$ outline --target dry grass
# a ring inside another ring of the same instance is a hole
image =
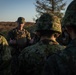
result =
[[[0,33],[4,35],[6,38],[8,31],[9,31],[17,26],[17,23],[15,22],[0,22]],[[34,23],[30,22],[26,22],[25,26],[26,30],[27,28],[30,32],[31,28],[30,30],[31,26],[34,26]]]
[[[18,25],[14,22],[0,22],[0,32],[5,31],[11,30],[12,29],[16,27]],[[26,22],[25,27],[29,27],[35,24],[31,22]]]

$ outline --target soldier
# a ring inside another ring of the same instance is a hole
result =
[[[58,38],[58,37],[61,33],[61,28],[60,19],[52,14],[45,13],[41,15],[36,24],[36,31],[40,33],[39,35],[40,37],[40,41],[33,45],[29,47],[27,47],[23,50],[22,51],[19,57],[19,72],[18,70],[19,75],[31,75],[29,74],[37,75],[41,75],[41,70],[42,72],[43,66],[44,64],[46,59],[51,55],[57,52],[59,52],[65,47],[60,46],[58,42],[57,43],[56,38]]]
[[[25,19],[23,17],[19,17],[16,22],[17,22],[18,26],[12,30],[10,32],[9,30],[8,37],[8,41],[10,45],[19,50],[21,50],[25,47],[28,46],[30,39],[31,41],[30,33],[26,30],[23,28],[25,24]]]
[[[11,50],[12,56],[12,71],[13,75],[14,75],[15,71],[15,67],[17,69],[18,56],[22,50],[24,48],[29,45],[29,41],[31,40],[30,33],[26,30],[23,28],[25,24],[25,18],[21,17],[18,17],[17,21],[16,21],[18,25],[18,26],[10,31],[9,30],[8,37],[8,41],[10,46],[13,47],[12,52]]]
[[[62,27],[63,25],[65,29],[67,34],[69,35],[72,40],[71,41],[67,47],[60,53],[57,53],[49,57],[45,65],[44,72],[43,70],[43,75],[76,75],[76,0],[73,0],[69,5],[65,13],[65,15],[62,22]]]
[[[31,39],[30,43],[31,45],[36,44],[40,39],[39,33],[40,34],[41,33],[35,30],[36,28],[36,24],[38,20],[37,18],[36,21],[32,34],[33,36]]]
[[[11,61],[11,51],[8,45],[8,43],[4,36],[0,35],[0,75],[11,75],[11,69],[10,71],[11,67],[10,65]]]

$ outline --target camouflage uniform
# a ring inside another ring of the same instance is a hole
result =
[[[31,40],[31,37],[29,32],[23,28],[25,23],[25,19],[23,17],[19,17],[17,20],[18,26],[10,31],[8,33],[7,40],[8,38],[9,45],[16,49],[18,54],[18,51],[20,51],[24,48],[29,45],[29,41]],[[10,39],[13,40],[17,41],[15,42],[17,43],[12,44],[14,43],[10,43]],[[18,29],[21,27],[22,27],[22,30]]]
[[[1,35],[0,36],[0,75],[11,75],[11,69],[10,71],[11,67],[10,65],[11,59],[11,52],[9,47],[8,44],[7,40]]]
[[[30,33],[26,30],[23,28],[25,24],[25,18],[21,17],[19,17],[16,22],[17,22],[18,26],[10,31],[8,33],[8,37],[7,38],[9,42],[10,40],[10,39],[15,40],[16,40],[16,44],[14,45],[15,44],[11,44],[11,45],[16,47],[17,45],[17,48],[21,48],[22,49],[27,46],[28,46],[28,43],[31,39]],[[10,44],[11,43],[9,43],[9,44]]]
[[[60,46],[57,41],[46,39],[42,40],[41,40],[37,43],[36,44],[26,48],[22,51],[19,57],[19,75],[31,75],[29,74],[37,75],[41,75],[41,72],[43,68],[43,66],[47,58],[51,55],[57,52],[59,52],[65,47]],[[60,23],[58,18],[55,16],[50,14],[50,15],[46,13],[42,15],[38,20],[36,24],[37,26],[36,30],[45,30],[43,31],[50,30],[57,31],[61,33]]]
[[[45,65],[44,72],[43,70],[43,75],[76,75],[76,38],[75,38],[73,39],[72,39],[68,46],[64,49],[66,50],[64,50],[60,53],[57,53],[49,57]],[[62,23],[62,24],[65,28],[67,25],[67,29],[69,26],[76,26],[76,14],[75,16],[76,10],[76,0],[73,0],[70,4],[67,9],[64,17]]]
[[[74,41],[73,39],[69,45],[68,45],[66,49],[62,51],[63,52],[59,54],[57,53],[49,57],[45,65],[45,67],[43,71],[43,74],[41,75],[76,75],[76,58],[75,60],[76,56],[76,39],[74,39]]]
[[[17,19],[18,27],[15,28],[10,31],[9,31],[8,35],[7,39],[8,37],[8,41],[10,41],[10,39],[15,40],[17,42],[13,44],[14,43],[9,43],[11,47],[13,47],[12,51],[11,52],[12,56],[12,60],[11,64],[12,68],[11,67],[12,71],[12,75],[16,74],[15,73],[15,69],[17,69],[17,64],[18,66],[17,62],[18,64],[18,57],[23,48],[24,48],[29,45],[29,41],[31,40],[30,34],[27,30],[26,31],[23,27],[21,31],[19,28],[21,24],[21,26],[25,24],[25,19],[22,17],[20,17]]]
[[[16,28],[12,30],[8,33],[8,38],[10,41],[10,38],[16,40],[18,42],[14,45],[12,46],[15,47],[13,46],[17,47],[15,46],[23,48],[29,45],[28,44],[29,40],[31,40],[30,33],[26,30],[25,29],[19,30]],[[22,39],[23,39],[23,40],[22,41]],[[26,44],[27,44],[27,45],[26,46]]]

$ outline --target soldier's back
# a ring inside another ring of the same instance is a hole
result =
[[[70,44],[60,53],[57,53],[53,55],[48,58],[44,68],[43,75],[76,75],[76,39],[75,39],[73,40],[72,40]]]
[[[19,65],[19,74],[21,75],[22,74],[23,75],[23,73],[28,75],[29,74],[33,73],[31,74],[36,75],[42,74],[41,73],[41,72],[43,68],[43,66],[47,58],[51,55],[57,52],[62,52],[60,51],[64,49],[64,47],[60,46],[58,43],[51,40],[50,41],[48,40],[43,40],[41,41],[40,41],[34,45],[31,46],[24,49],[19,57],[19,61],[20,59],[19,63],[20,67]]]

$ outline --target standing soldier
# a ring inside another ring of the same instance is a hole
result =
[[[10,49],[8,45],[8,43],[4,36],[0,35],[0,75],[11,75],[11,69],[10,71],[11,67],[10,65],[11,61],[11,53]]]
[[[43,75],[76,75],[76,0],[73,0],[69,5],[65,13],[65,15],[63,19],[62,24],[64,27],[66,31],[66,32],[70,37],[72,39],[68,46],[64,49],[66,50],[64,50],[59,54],[55,54],[49,57],[45,65],[44,72],[43,70]]]
[[[25,47],[28,46],[30,39],[31,41],[30,33],[26,30],[24,28],[25,23],[25,19],[23,17],[19,17],[17,20],[17,22],[18,26],[12,30],[10,32],[9,30],[8,37],[8,41],[10,45],[19,50],[21,50]]]
[[[41,74],[43,67],[44,64],[46,59],[51,55],[57,52],[59,52],[65,47],[60,46],[58,42],[57,43],[56,38],[58,38],[58,37],[61,33],[61,28],[60,19],[52,14],[44,13],[45,14],[41,15],[36,24],[36,31],[39,32],[40,40],[39,42],[31,46],[24,49],[21,53],[19,57],[19,75],[31,75],[29,74],[37,75],[41,75]]]
[[[18,60],[18,56],[22,50],[24,48],[29,45],[30,39],[31,41],[30,33],[26,30],[23,28],[25,24],[25,19],[23,17],[19,17],[17,20],[17,22],[18,26],[12,30],[10,31],[9,31],[8,35],[8,39],[9,45],[13,47],[12,52],[11,50],[12,56],[12,71],[13,75],[14,75],[15,71],[15,67],[17,70],[17,67],[18,63],[17,65]]]

